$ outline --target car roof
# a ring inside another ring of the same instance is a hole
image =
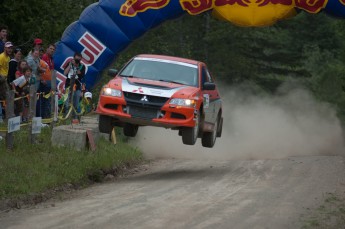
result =
[[[136,57],[140,57],[153,58],[167,60],[182,62],[191,64],[198,65],[199,62],[200,64],[200,61],[198,61],[190,59],[179,57],[169,56],[165,55],[149,54],[141,54],[136,56]]]

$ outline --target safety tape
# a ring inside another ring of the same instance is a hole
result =
[[[22,123],[21,122],[20,127],[24,127],[30,125],[31,123],[32,122],[28,122],[26,123]],[[7,127],[5,128],[0,128],[0,132],[8,132],[8,128]]]
[[[85,106],[81,105],[81,110],[82,111],[78,112],[77,111],[71,103],[71,105],[65,117],[64,118],[62,114],[65,106],[64,106],[67,100],[69,91],[70,88],[67,88],[65,92],[62,96],[64,102],[61,110],[58,115],[58,120],[60,121],[64,121],[68,119],[73,111],[74,111],[76,115],[80,116],[84,114],[85,112]],[[53,118],[50,118],[46,119],[42,119],[42,123],[44,124],[48,124],[53,122],[54,119]],[[0,132],[6,132],[9,130],[6,128],[0,128]],[[26,123],[23,123],[19,126],[26,126],[32,123],[30,122]],[[51,93],[47,94],[50,98],[50,96],[55,94],[56,93],[52,91]],[[29,96],[23,96],[25,97],[20,97],[15,99],[15,101],[24,98]],[[36,93],[39,94],[43,94],[41,93]],[[84,99],[86,98],[82,98],[82,100]],[[3,102],[4,101],[0,101],[1,102]],[[88,101],[87,102],[88,104]]]

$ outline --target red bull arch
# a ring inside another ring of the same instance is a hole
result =
[[[212,12],[213,17],[241,26],[266,26],[274,24],[277,21],[295,16],[299,11],[303,10],[309,13],[318,13],[323,12],[336,17],[345,18],[345,0],[102,0],[87,7],[80,16],[78,20],[67,27],[57,45],[57,50],[54,57],[58,74],[59,88],[62,89],[66,78],[63,74],[63,69],[66,62],[73,56],[74,52],[80,52],[83,57],[82,61],[86,67],[86,83],[89,90],[100,78],[102,70],[114,61],[117,55],[133,41],[140,37],[147,31],[157,26],[165,21],[179,17],[184,14],[197,15],[206,12]]]

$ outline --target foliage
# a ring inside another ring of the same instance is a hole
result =
[[[28,52],[32,47],[34,38],[42,38],[45,45],[58,41],[66,27],[73,21],[77,20],[82,10],[89,5],[98,1],[92,0],[81,0],[77,1],[69,0],[62,1],[54,0],[47,1],[31,0],[21,1],[3,0],[0,9],[1,22],[5,24],[9,27],[10,34],[9,35],[9,40],[13,41],[15,45],[20,47]]]
[[[345,121],[344,94],[345,26],[345,20],[337,20],[322,13],[312,14],[300,12],[297,16],[290,19],[281,21],[270,27],[254,28],[244,28],[235,26],[227,22],[216,20],[208,13],[196,16],[186,15],[165,23],[158,27],[149,31],[142,37],[134,42],[123,52],[119,55],[112,65],[119,70],[129,58],[140,53],[152,53],[186,57],[196,59],[207,63],[212,73],[218,80],[230,84],[236,84],[246,81],[256,84],[264,90],[270,93],[275,93],[276,89],[284,82],[291,80],[299,82],[313,91],[316,97],[336,105],[340,117]],[[41,37],[46,44],[58,41],[66,27],[78,18],[82,10],[88,5],[97,1],[88,0],[76,1],[67,0],[62,2],[57,0],[47,1],[28,0],[24,1],[16,1],[4,0],[0,12],[3,22],[10,27],[10,39],[29,50],[34,37]],[[101,86],[110,79],[104,76],[95,89],[97,95]]]
[[[51,130],[45,127],[37,139],[42,143],[33,145],[27,143],[28,138],[26,130],[15,133],[15,147],[12,153],[5,150],[5,141],[0,141],[0,199],[12,197],[20,197],[24,195],[40,193],[46,190],[62,186],[66,184],[80,185],[87,184],[90,180],[97,181],[103,177],[99,177],[100,171],[109,171],[120,168],[127,164],[141,160],[141,152],[125,143],[119,137],[117,145],[109,144],[109,140],[101,139],[95,152],[91,152],[86,150],[78,152],[67,147],[53,147],[51,144]]]

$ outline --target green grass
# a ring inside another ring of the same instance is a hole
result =
[[[333,193],[326,193],[324,197],[324,202],[320,206],[315,209],[310,209],[311,211],[310,213],[302,217],[303,226],[301,227],[304,229],[313,229],[318,228],[323,229],[344,228],[345,222],[345,199]]]
[[[32,145],[28,143],[28,137],[26,129],[15,133],[15,143],[13,151],[6,150],[5,144],[5,140],[0,141],[0,199],[16,198],[39,193],[68,184],[82,186],[87,184],[91,181],[101,181],[103,177],[107,172],[112,171],[132,163],[142,160],[142,154],[136,149],[125,143],[123,140],[119,139],[116,145],[111,144],[107,139],[101,139],[97,144],[97,148],[95,152],[87,151],[76,151],[71,148],[63,147],[53,147],[51,144],[51,132],[50,128],[43,128],[41,134],[36,138],[40,143]]]

